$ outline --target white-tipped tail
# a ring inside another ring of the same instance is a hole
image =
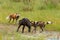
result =
[[[9,19],[9,16],[7,16],[6,19]]]
[[[52,22],[50,21],[48,21],[48,24],[52,24]]]

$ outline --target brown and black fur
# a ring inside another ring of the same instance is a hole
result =
[[[18,33],[20,26],[21,28],[21,24],[22,26],[23,24],[22,33],[24,33],[24,29],[27,25],[28,29],[28,32],[32,31],[31,30],[31,24],[28,18],[24,18],[21,20],[19,20],[19,25],[17,31]]]
[[[9,17],[9,23],[12,19],[14,23],[14,20],[16,20],[16,23],[19,18],[19,16],[16,12],[16,14],[10,14]]]
[[[47,23],[48,25],[47,21],[46,23],[42,21],[36,21],[38,22],[32,21],[31,23],[34,28],[34,29],[36,33],[36,28],[39,27],[40,27],[41,31],[42,29],[41,33],[43,31],[46,25]]]

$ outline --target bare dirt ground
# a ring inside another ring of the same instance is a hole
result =
[[[30,37],[38,37],[44,35],[45,39],[48,40],[60,40],[60,32],[52,31],[43,31],[41,34],[38,30],[35,34],[34,32],[28,33],[25,29],[25,33],[22,34],[21,31],[21,27],[18,33],[21,33],[23,37],[24,36],[25,36],[29,38]],[[18,26],[14,24],[13,25],[11,24],[0,24],[0,34],[1,32],[4,36],[4,34],[8,34],[12,33],[12,35],[15,31],[16,32]]]

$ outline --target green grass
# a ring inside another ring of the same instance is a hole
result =
[[[35,35],[34,37],[35,34],[29,33],[26,34],[26,31],[25,33],[21,33],[21,31],[17,32],[16,33],[17,26],[4,25],[2,26],[0,25],[2,29],[0,29],[0,40],[45,40],[45,35],[42,34],[38,35],[36,33],[36,37]]]
[[[18,13],[20,13],[20,18],[19,19],[21,19],[25,17],[25,18],[28,18],[29,20],[31,20],[31,21],[52,21],[53,22],[53,24],[46,25],[46,27],[45,28],[46,30],[60,31],[60,3],[58,2],[58,5],[57,4],[54,5],[54,3],[53,4],[50,3],[50,0],[48,2],[47,6],[44,1],[41,0],[34,0],[30,2],[29,4],[26,4],[22,2],[14,2],[9,0],[0,0],[0,22],[1,24],[10,24],[8,23],[8,20],[6,20],[6,18],[9,14],[18,12]],[[27,37],[22,36],[22,34],[19,34],[19,33],[11,33],[11,34],[7,34],[7,31],[4,30],[2,33],[1,36],[3,36],[4,37],[6,35],[7,36],[7,40],[11,40],[11,37],[14,36],[14,38],[15,40],[44,40],[44,36],[38,37],[38,38],[27,38]],[[23,11],[23,8],[28,6],[29,8],[33,8],[33,11]],[[7,27],[5,28],[7,30],[9,29]],[[43,9],[43,10],[40,10]],[[55,7],[56,6],[56,7]],[[13,23],[12,24],[13,24]],[[2,30],[1,30],[2,31]],[[0,38],[1,38],[1,37]],[[1,40],[1,39],[0,40]]]
[[[60,24],[60,10],[41,10],[39,11],[33,11],[29,12],[31,11],[25,12],[19,12],[20,14],[20,19],[25,18],[23,17],[27,18],[32,21],[52,21],[53,23],[54,24],[47,25],[46,29],[49,30],[50,29],[51,31],[51,29],[56,31],[60,31],[60,26],[59,28]],[[14,12],[10,11],[12,12],[9,11],[8,12],[6,11],[2,11],[4,12],[0,12],[0,18],[1,16],[0,21],[0,23],[7,23],[8,25],[8,20],[6,20],[6,18],[9,14],[9,12],[11,13],[16,13]]]
[[[29,20],[31,20],[31,21],[49,21],[49,20],[53,22],[53,24],[46,25],[46,27],[45,28],[46,30],[49,30],[49,31],[60,31],[60,10],[40,10],[40,11],[39,10],[38,11],[28,11],[28,12],[25,12],[24,11],[23,12],[21,11],[21,12],[19,12],[21,16],[20,16],[20,19],[21,19],[25,17],[28,18]],[[3,31],[4,34],[2,34],[3,36],[3,38],[6,37],[4,35],[7,35],[7,40],[11,40],[11,37],[13,37],[15,40],[44,40],[44,36],[43,37],[41,36],[36,38],[27,38],[27,37],[24,37],[18,33],[15,34],[14,33],[11,33],[11,34],[7,34],[7,31]],[[10,24],[8,23],[8,20],[6,20],[6,18],[9,15],[9,13],[16,13],[14,11],[6,11],[6,10],[3,10],[3,12],[2,11],[0,12],[0,23],[2,23],[2,24]],[[8,28],[6,27],[7,29],[6,30],[8,30]],[[14,35],[12,36],[12,35]],[[14,36],[14,37],[13,36]],[[24,39],[23,39],[24,38]]]
[[[37,37],[32,37],[34,36],[30,37],[26,36],[20,33],[13,33],[13,36],[12,34],[8,34],[2,35],[3,39],[8,40],[44,40],[45,38],[44,37],[46,36],[42,35]]]

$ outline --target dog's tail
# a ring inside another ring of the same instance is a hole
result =
[[[7,16],[6,19],[9,19],[9,16]]]

